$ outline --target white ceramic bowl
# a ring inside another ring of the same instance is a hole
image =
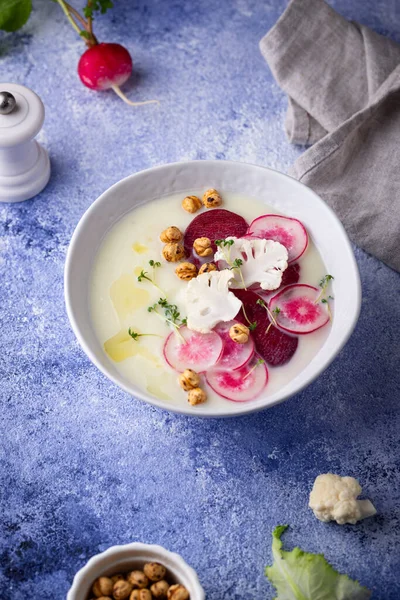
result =
[[[160,166],[132,175],[112,186],[95,201],[80,220],[70,244],[65,267],[65,301],[71,325],[80,344],[90,359],[108,378],[132,395],[159,407],[180,413],[201,416],[230,416],[254,412],[271,406],[292,396],[309,384],[325,370],[342,348],[352,333],[359,315],[361,300],[361,290],[358,270],[348,237],[342,225],[333,212],[314,192],[294,179],[268,168],[230,161],[194,161]],[[227,407],[213,408],[206,403],[198,407],[176,404],[175,406],[151,396],[127,380],[120,374],[104,352],[94,333],[89,312],[88,295],[88,284],[93,263],[100,244],[111,227],[127,213],[137,206],[155,199],[177,193],[185,194],[194,189],[210,187],[210,183],[223,193],[229,191],[253,197],[289,216],[298,218],[304,223],[322,257],[328,273],[334,274],[335,313],[328,339],[318,353],[302,372],[275,393],[261,395],[257,400],[246,403],[227,403]]]
[[[75,576],[71,587],[67,595],[67,600],[88,600],[91,587],[94,581],[100,576],[109,576],[121,572],[127,572],[134,569],[141,569],[146,562],[158,562],[166,566],[171,583],[180,583],[190,592],[190,600],[205,600],[205,595],[196,573],[178,554],[173,553],[158,545],[149,545],[141,543],[132,543],[127,545],[113,546],[104,552],[92,557],[83,568],[79,570]]]

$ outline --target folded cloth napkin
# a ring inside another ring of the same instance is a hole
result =
[[[279,85],[289,98],[286,126],[289,141],[299,144],[313,144],[296,162],[289,173],[318,193],[336,212],[354,242],[400,272],[400,46],[359,24],[347,21],[322,0],[292,0],[284,13],[275,25],[260,42],[261,51]]]

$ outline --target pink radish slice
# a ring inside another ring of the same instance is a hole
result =
[[[230,338],[229,333],[230,328],[238,322],[236,321],[231,321],[226,323],[222,323],[218,325],[215,331],[219,334],[223,341],[224,345],[223,351],[215,368],[222,369],[230,369],[234,370],[239,368],[246,364],[252,357],[254,353],[254,340],[250,337],[247,343],[243,344],[237,343]]]
[[[328,313],[321,301],[316,303],[320,292],[317,288],[304,284],[295,284],[286,287],[280,292],[271,298],[269,302],[269,309],[273,313],[279,328],[291,333],[298,334],[305,334],[310,333],[322,327],[328,323],[329,319]],[[280,309],[277,315],[275,309]]]
[[[206,372],[206,379],[211,388],[222,397],[235,402],[246,402],[254,399],[260,394],[267,384],[268,378],[268,372],[265,364],[257,364],[255,358],[239,369],[233,370],[221,370],[216,368]]]
[[[163,349],[165,359],[169,365],[178,371],[183,372],[186,368],[190,368],[198,372],[202,372],[215,365],[220,357],[223,350],[223,343],[222,339],[217,333],[213,331],[209,333],[200,333],[192,331],[186,327],[180,327],[179,332],[185,341],[174,331],[168,336]]]
[[[298,259],[305,251],[308,245],[308,234],[302,223],[297,219],[276,215],[269,214],[256,218],[250,225],[247,233],[256,236],[277,241],[286,247],[288,251],[288,262],[292,262]]]

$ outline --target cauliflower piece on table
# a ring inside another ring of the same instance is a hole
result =
[[[368,500],[356,500],[363,490],[358,481],[352,477],[342,477],[335,474],[329,473],[320,475],[316,478],[309,500],[309,507],[313,510],[314,514],[320,521],[327,522],[334,520],[339,524],[356,524],[358,521],[376,514],[376,510],[372,503]]]
[[[203,333],[209,333],[219,322],[226,322],[234,319],[241,307],[241,302],[233,293],[229,291],[229,285],[235,274],[229,270],[225,270],[223,271],[212,271],[204,273],[191,280],[188,284],[185,295],[185,302],[187,314],[187,325],[189,329]]]
[[[240,268],[234,268],[235,276],[235,287],[243,287],[243,283],[246,289],[257,282],[263,290],[273,290],[278,288],[281,284],[283,271],[288,267],[288,253],[286,248],[278,242],[272,240],[262,239],[255,239],[228,237],[225,242],[233,241],[232,245],[226,245],[220,246],[214,257],[214,260],[226,261],[227,265],[232,267],[236,261],[240,261]]]

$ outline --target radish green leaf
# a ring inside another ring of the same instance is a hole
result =
[[[27,21],[30,15],[32,8],[31,0],[1,0],[0,5],[0,29],[9,32],[15,31],[21,28]]]

